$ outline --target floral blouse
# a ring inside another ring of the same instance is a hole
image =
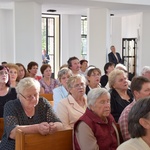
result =
[[[51,79],[51,84],[49,85],[47,85],[43,79],[42,77],[42,79],[38,81],[40,82],[42,88],[44,88],[44,92],[47,93],[53,93],[53,89],[58,86],[59,86],[59,82],[55,79],[51,78],[50,81]]]

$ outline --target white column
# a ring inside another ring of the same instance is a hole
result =
[[[61,63],[62,64],[66,63],[69,58],[70,57],[75,56],[79,58],[80,60],[81,56],[81,16],[79,15],[61,15],[61,46],[61,54],[62,58]]]
[[[41,5],[37,3],[33,2],[15,2],[14,5],[14,29],[15,35],[14,33],[15,41],[15,52],[16,59],[15,57],[16,62],[18,62],[22,63],[26,66],[30,61],[36,61],[40,67],[42,63],[42,59],[41,57],[42,53],[41,32]]]
[[[150,54],[150,16],[149,18],[150,14],[150,11],[145,11],[144,13],[143,11],[142,26],[142,33],[141,35],[143,36],[139,37],[141,41],[141,48],[140,46],[141,50],[140,48],[141,52],[139,53],[139,57],[141,57],[141,59],[140,64],[141,64],[139,68],[140,68],[140,72],[143,66],[148,66],[146,65],[150,66],[150,56],[149,58]]]
[[[10,10],[6,9],[1,9],[0,12],[0,62],[5,61],[14,63],[13,62],[15,61],[14,50],[14,38],[13,34],[14,36],[13,27],[13,11],[11,8]]]
[[[100,68],[103,73],[103,68],[106,62],[108,48],[110,47],[110,28],[109,24],[110,20],[110,17],[108,9],[88,9],[88,43],[89,63],[90,65],[94,65],[99,68]]]

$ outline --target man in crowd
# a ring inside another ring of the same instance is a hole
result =
[[[120,54],[117,52],[116,51],[115,46],[111,45],[113,46],[110,47],[111,51],[108,55],[109,62],[111,62],[115,64],[115,65],[119,63],[122,63],[122,60]]]
[[[80,62],[78,58],[74,56],[75,57],[70,57],[67,62],[68,63],[68,67],[72,72],[73,76],[74,75],[80,74]]]

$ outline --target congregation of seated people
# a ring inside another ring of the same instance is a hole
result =
[[[128,131],[130,123],[128,119],[129,118],[130,111],[135,104],[142,98],[150,97],[150,67],[145,65],[141,71],[141,75],[133,77],[133,78],[130,82],[128,78],[128,72],[125,66],[122,64],[115,65],[111,62],[104,64],[104,74],[100,71],[103,69],[91,64],[88,67],[88,61],[72,56],[66,62],[67,64],[62,65],[59,70],[56,78],[52,78],[52,68],[50,64],[42,64],[40,67],[41,74],[38,74],[39,65],[34,60],[28,63],[27,67],[21,63],[8,63],[6,62],[0,66],[0,118],[4,118],[4,133],[0,145],[0,149],[15,150],[15,142],[16,130],[20,129],[27,133],[39,133],[43,135],[52,134],[58,131],[71,129],[73,132],[73,146],[75,150],[88,150],[95,149],[116,150],[121,143],[132,138],[140,138],[147,143],[150,142],[139,136],[135,137]],[[52,106],[46,98],[40,96],[43,94],[52,94],[54,104]],[[123,141],[120,141],[120,136],[123,137]],[[143,127],[146,128],[142,123],[139,124]],[[122,149],[122,146],[117,149]]]

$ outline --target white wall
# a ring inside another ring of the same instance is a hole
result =
[[[150,11],[144,11],[142,15],[143,16],[142,19],[142,31],[141,35],[142,33],[141,39],[142,43],[141,48],[142,53],[141,54],[141,58],[142,58],[141,62],[141,66],[140,66],[141,68],[146,65],[150,66],[150,62],[149,59],[150,61],[149,55],[150,57]]]
[[[137,38],[137,55],[136,53],[137,61],[137,67],[136,65],[137,70],[136,71],[138,75],[141,69],[141,65],[140,65],[142,60],[144,60],[144,57],[140,57],[142,56],[142,52],[141,48],[142,44],[142,36],[141,38],[142,30],[142,13],[138,13],[136,14],[127,16],[119,17],[112,17],[112,38],[111,40],[113,45],[113,42],[116,47],[116,49],[122,56],[122,38]]]
[[[141,47],[141,42],[140,40],[142,39],[139,39],[140,33],[141,35],[141,13],[139,13],[137,14],[124,17],[122,17],[122,38],[138,38],[137,45],[136,63],[136,73],[139,74],[140,70],[141,70],[139,64],[140,66],[140,63],[143,58],[139,56],[141,56],[141,50],[140,45]]]
[[[111,33],[110,46],[113,45],[115,46],[117,52],[119,52],[122,57],[122,38],[121,40],[122,36],[122,32],[121,34],[122,30],[122,22],[121,17],[111,17],[111,28],[110,26],[111,30]],[[109,46],[109,50],[108,53],[111,51]]]
[[[0,12],[0,62],[4,61],[13,62],[14,62],[15,58],[14,53],[14,40],[13,23],[13,10],[1,9]]]

